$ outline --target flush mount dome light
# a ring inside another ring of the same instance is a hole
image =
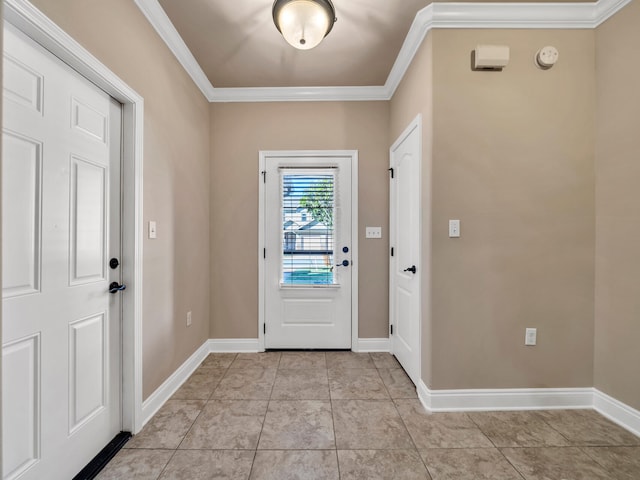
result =
[[[297,49],[306,50],[313,48],[318,45],[331,30],[336,20],[334,6],[330,0],[275,0],[272,11],[274,23],[287,42]]]

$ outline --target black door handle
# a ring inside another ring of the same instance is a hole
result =
[[[117,282],[112,282],[109,286],[109,293],[114,294],[118,292],[118,291],[122,291],[126,289],[126,285],[122,284],[122,285]]]
[[[343,260],[341,263],[336,265],[336,266],[340,267],[338,266],[342,266],[346,267],[349,266],[349,261],[347,260]]]
[[[411,267],[404,269],[404,272],[410,272],[414,274],[416,274],[417,270],[415,265],[412,265]]]

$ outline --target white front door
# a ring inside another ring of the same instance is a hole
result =
[[[264,330],[265,348],[287,348],[350,349],[352,345],[352,282],[353,262],[351,189],[352,183],[352,156],[319,156],[289,157],[267,156],[264,160],[264,260],[264,303],[265,321]]]
[[[392,250],[390,261],[390,322],[392,330],[392,351],[414,383],[418,384],[420,373],[420,287],[421,272],[420,267],[421,163],[421,139],[422,131],[420,117],[417,117],[391,148],[390,155],[390,243]]]
[[[73,477],[121,430],[120,293],[109,294],[109,284],[120,280],[120,268],[109,268],[109,258],[119,256],[120,240],[119,228],[121,105],[48,52],[5,23],[4,40],[2,213],[3,229],[2,250],[3,366],[2,391],[3,479],[68,479]]]

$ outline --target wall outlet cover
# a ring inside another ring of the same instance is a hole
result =
[[[382,237],[382,227],[366,227],[366,238],[371,239],[381,239]]]

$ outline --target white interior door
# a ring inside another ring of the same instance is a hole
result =
[[[4,39],[2,215],[3,225],[2,261],[3,355],[2,399],[3,479],[69,479],[79,472],[121,429],[120,372],[120,294],[109,295],[109,283],[120,279],[119,268],[109,269],[109,257],[119,255],[119,217],[121,106],[62,62],[9,25],[5,24]]]
[[[421,197],[420,189],[421,181],[421,140],[422,130],[419,116],[400,137],[391,148],[390,155],[391,176],[390,185],[390,244],[392,248],[392,255],[390,259],[390,321],[392,329],[392,351],[416,386],[420,376],[420,282],[421,276],[420,265],[420,249],[421,229],[420,225]]]
[[[264,237],[265,241],[264,275],[265,348],[299,348],[350,349],[352,344],[352,273],[353,247],[352,243],[351,156],[325,157],[267,157],[265,161]]]

